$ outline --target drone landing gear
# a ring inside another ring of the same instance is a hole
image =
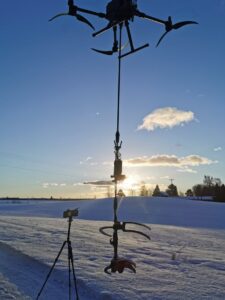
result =
[[[122,46],[121,47],[120,49],[118,45],[117,34],[117,25],[115,26],[113,26],[114,41],[113,45],[112,50],[107,51],[105,50],[100,50],[93,48],[91,49],[94,50],[96,52],[107,55],[111,55],[123,49],[126,45]],[[95,34],[95,37],[98,33],[94,34],[93,33],[93,37]],[[112,26],[108,27],[111,28],[111,27]]]
[[[129,23],[126,19],[125,21],[118,22],[117,24],[112,24],[111,22],[105,27],[99,31],[94,33],[93,36],[94,37],[112,28],[113,28],[114,36],[114,41],[113,45],[112,50],[107,51],[103,50],[99,50],[94,48],[91,49],[99,53],[107,55],[111,55],[124,49],[127,45],[128,43],[130,46],[130,51],[124,54],[120,54],[119,58],[122,58],[136,52],[141,50],[149,46],[149,44],[148,43],[140,47],[136,48],[134,46],[129,25]],[[121,29],[124,24],[125,24],[126,29],[128,37],[128,42],[126,45],[119,47],[118,48],[117,31],[117,26],[120,26]]]
[[[129,23],[126,19],[125,24],[125,25],[127,32],[128,37],[131,50],[132,51],[130,51],[126,53],[121,55],[120,58],[122,58],[136,52],[141,50],[149,46],[149,44],[147,43],[144,45],[137,48],[135,48],[133,42],[130,29],[129,24]]]

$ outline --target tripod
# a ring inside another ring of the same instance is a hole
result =
[[[41,295],[44,288],[55,266],[63,250],[67,243],[68,249],[68,258],[69,284],[69,300],[71,300],[71,269],[72,271],[73,279],[76,297],[76,300],[79,300],[78,290],[77,286],[77,282],[75,273],[73,256],[73,252],[71,243],[70,238],[70,234],[71,224],[73,220],[71,215],[69,215],[68,224],[68,229],[67,238],[63,243],[61,248],[48,274],[47,275],[45,280],[37,296],[36,300],[38,300]]]

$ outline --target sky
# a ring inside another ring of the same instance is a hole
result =
[[[109,181],[113,171],[114,149],[114,139],[116,127],[117,66],[118,59],[116,55],[108,57],[94,52],[91,48],[111,50],[112,44],[112,30],[93,38],[91,28],[71,17],[64,17],[48,22],[50,18],[58,13],[67,11],[67,0],[13,1],[2,0],[0,4],[0,142],[0,197],[10,196],[27,197],[105,197],[110,189],[102,181]],[[121,150],[124,168],[123,173],[127,175],[127,179],[121,187],[128,193],[139,189],[141,184],[145,183],[148,189],[153,189],[158,183],[162,191],[166,189],[172,177],[179,191],[183,192],[202,181],[205,174],[218,178],[225,182],[225,140],[223,132],[225,131],[225,38],[225,0],[219,0],[151,0],[138,0],[138,10],[165,20],[171,15],[174,22],[189,20],[197,21],[200,25],[191,25],[169,33],[158,48],[154,47],[164,31],[164,26],[137,17],[131,25],[132,36],[136,47],[149,43],[150,47],[122,59],[121,89],[121,112],[120,131],[123,144]],[[104,13],[107,1],[77,0],[77,6]],[[105,20],[82,14],[90,20],[97,30],[108,24]],[[124,31],[123,37],[124,45],[128,40]]]

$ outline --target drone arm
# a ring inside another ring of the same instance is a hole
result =
[[[97,32],[93,33],[92,36],[94,37],[99,35],[103,33],[108,30],[114,26],[112,23],[109,23],[107,26]]]
[[[166,21],[160,19],[147,15],[144,13],[137,10],[135,12],[135,16],[136,16],[147,19],[154,22],[165,25],[166,23]]]
[[[76,10],[77,11],[93,15],[103,18],[104,18],[107,16],[103,13],[99,13],[89,10],[77,7],[78,6],[74,5],[74,0],[68,0],[68,6],[71,7],[75,8]]]
[[[106,14],[105,13],[101,13],[85,9],[77,7],[76,6],[77,10],[77,11],[88,14],[97,16],[101,18],[106,18]]]

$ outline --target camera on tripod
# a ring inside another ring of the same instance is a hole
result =
[[[63,212],[63,218],[68,218],[77,217],[79,212],[78,209],[78,208],[71,210],[69,209]]]
[[[65,246],[67,245],[68,255],[67,254],[68,259],[69,277],[69,299],[71,299],[71,287],[72,289],[71,280],[71,270],[72,272],[72,279],[73,279],[76,296],[76,299],[79,300],[79,298],[77,286],[77,281],[75,273],[74,265],[73,252],[70,238],[71,228],[71,224],[73,220],[73,217],[77,217],[79,212],[78,208],[74,209],[67,209],[67,210],[63,212],[63,218],[69,218],[68,221],[68,227],[67,238],[63,243],[55,260],[48,274],[47,275],[45,280],[37,296],[36,300],[38,300],[39,299],[50,276],[62,252]]]

